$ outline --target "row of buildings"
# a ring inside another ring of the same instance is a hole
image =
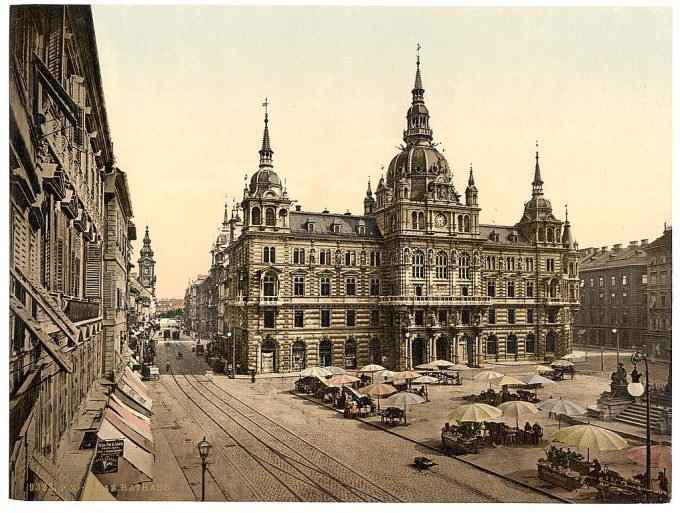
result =
[[[116,166],[107,117],[91,11],[88,6],[23,6],[11,7],[9,88],[10,104],[10,342],[9,351],[10,427],[10,497],[16,499],[77,498],[82,488],[73,459],[84,458],[78,451],[96,429],[112,386],[120,381],[131,352],[128,346],[131,334],[145,327],[153,306],[153,281],[131,275],[132,242],[137,238],[127,174]]]
[[[563,221],[556,216],[545,194],[538,151],[525,165],[533,180],[521,219],[510,225],[483,224],[480,219],[481,205],[472,167],[464,172],[465,193],[458,193],[450,164],[435,145],[418,61],[401,149],[389,164],[373,192],[370,181],[363,197],[363,216],[306,210],[292,200],[274,166],[267,112],[258,167],[243,190],[243,200],[224,212],[223,227],[212,248],[212,264],[206,275],[191,283],[184,298],[187,327],[212,340],[228,361],[234,360],[239,368],[263,372],[298,370],[311,365],[334,365],[353,369],[373,362],[395,369],[412,367],[439,358],[478,366],[485,361],[557,358],[572,350],[574,320],[579,308],[579,254],[566,213]]]
[[[648,356],[663,359],[669,358],[672,340],[672,228],[665,225],[662,235],[650,243],[647,239],[631,241],[627,247],[617,244],[612,247],[588,248],[580,250],[580,270],[581,308],[576,319],[577,345],[588,345],[600,347],[643,348]]]

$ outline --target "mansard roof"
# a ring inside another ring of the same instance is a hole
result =
[[[589,248],[580,253],[579,263],[579,267],[581,271],[591,270],[600,268],[611,267],[619,267],[637,265],[646,266],[648,262],[646,248],[642,248],[638,246],[618,247],[618,245],[611,249],[603,249],[597,250],[593,248]]]
[[[359,236],[374,239],[381,239],[382,235],[374,218],[372,217],[344,214],[322,213],[299,211],[290,211],[290,229],[292,233],[305,233],[328,234],[352,237]],[[360,236],[358,226],[365,226],[365,234]],[[339,233],[335,232],[333,226],[338,224],[340,227]],[[309,229],[308,223],[314,223],[313,233]]]
[[[492,240],[491,235],[494,232],[499,235],[497,244],[503,243],[510,245],[530,245],[530,241],[522,235],[522,233],[514,226],[488,225],[480,224],[480,236],[487,241],[496,242]],[[517,242],[514,242],[513,235],[517,235]]]

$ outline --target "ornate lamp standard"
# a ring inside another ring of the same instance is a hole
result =
[[[235,378],[235,343],[233,339],[232,338],[232,333],[229,329],[226,334],[227,339],[229,340],[232,346],[232,369],[231,369],[234,376]]]
[[[611,331],[612,331],[612,333],[616,335],[616,339],[617,363],[617,369],[620,362],[620,358],[619,354],[620,350],[619,339],[619,331],[615,326]]]
[[[201,496],[201,501],[205,501],[205,474],[207,466],[206,462],[209,452],[212,447],[212,445],[208,442],[204,436],[202,441],[197,444],[202,465],[202,473]]]
[[[651,434],[650,411],[649,377],[648,368],[648,363],[645,355],[637,349],[631,356],[631,361],[635,367],[631,375],[632,382],[628,386],[627,390],[633,397],[641,397],[643,394],[646,395],[646,462],[645,486],[647,493],[647,500],[649,503],[649,492],[651,489]],[[645,382],[644,387],[640,382],[640,373],[637,371],[636,364],[644,361],[645,367]]]

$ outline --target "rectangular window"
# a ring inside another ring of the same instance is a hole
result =
[[[274,328],[275,326],[275,314],[274,310],[265,310],[264,313],[264,327],[267,328]]]
[[[445,310],[439,310],[438,313],[438,319],[440,326],[446,326],[448,322],[448,318],[447,311]]]
[[[628,302],[628,297],[626,292],[623,292],[622,295],[622,302],[623,304],[627,304]]]
[[[302,277],[295,277],[294,280],[294,296],[300,297],[304,296],[304,278]]]
[[[661,295],[660,297],[661,303],[661,308],[666,308],[666,297],[665,295]]]
[[[648,283],[647,276],[648,275],[644,274],[641,277],[641,282],[642,284],[646,284]]]
[[[320,283],[320,295],[323,296],[329,296],[331,295],[331,291],[330,278],[321,278]]]
[[[423,292],[422,285],[416,285],[415,288],[415,295],[418,296],[422,296],[423,294]]]
[[[489,309],[488,316],[488,323],[491,324],[495,324],[496,322],[496,313],[495,309]]]
[[[346,295],[349,296],[355,296],[356,294],[356,282],[355,278],[347,278],[346,283]]]
[[[493,281],[489,281],[487,284],[487,295],[491,297],[495,297],[495,282]]]
[[[462,320],[461,321],[463,325],[470,325],[470,311],[468,310],[464,310],[461,312],[461,316]]]
[[[612,304],[614,304],[616,300],[616,293],[611,293],[611,297],[610,299]]]
[[[594,278],[591,277],[589,280],[590,286],[591,287],[595,286],[594,285]]]
[[[616,278],[617,277],[613,276],[611,278],[611,285],[614,286],[616,285]]]
[[[604,287],[604,279],[603,277],[599,277],[599,285],[600,287]]]
[[[532,323],[534,322],[534,310],[532,309],[527,309],[527,323],[531,324]]]
[[[508,323],[511,324],[515,324],[515,310],[513,309],[508,309]]]
[[[660,283],[662,284],[666,284],[667,282],[667,272],[665,271],[661,271],[660,274]]]
[[[321,311],[321,327],[330,327],[331,321],[331,311],[328,309],[324,309],[322,310]]]
[[[514,298],[515,296],[515,283],[514,281],[510,281],[507,285],[507,297]]]
[[[371,259],[371,266],[380,266],[380,252],[378,251],[373,251],[370,253]]]
[[[374,327],[379,327],[379,318],[380,320],[379,310],[371,310],[371,326]]]
[[[346,313],[346,324],[348,327],[352,327],[356,325],[356,311],[354,310],[347,310]]]
[[[624,275],[622,277],[622,285],[627,285],[627,277],[628,276]]]
[[[547,258],[546,261],[546,270],[549,272],[554,272],[555,268],[555,262],[553,258]]]
[[[303,310],[295,310],[294,313],[294,327],[303,327],[304,325],[304,315]]]
[[[527,297],[533,297],[534,295],[534,283],[532,282],[527,282],[527,286],[526,293]]]
[[[379,279],[371,279],[370,295],[375,296],[379,296],[380,294],[380,286]]]
[[[554,310],[548,310],[547,315],[547,322],[550,323],[555,323],[557,322],[557,318],[556,311]]]
[[[419,311],[415,311],[415,325],[418,326],[424,326],[424,312],[421,310],[417,310]]]

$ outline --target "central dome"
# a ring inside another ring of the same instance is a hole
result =
[[[427,175],[431,178],[444,173],[449,179],[450,175],[450,171],[448,163],[444,156],[433,146],[421,144],[419,145],[408,146],[392,159],[388,167],[387,176],[387,186],[391,188],[402,178],[407,178],[417,175]]]
[[[266,169],[261,169],[254,173],[251,179],[249,189],[251,194],[256,194],[273,188],[282,189],[282,184],[280,179],[274,170],[265,168]]]

